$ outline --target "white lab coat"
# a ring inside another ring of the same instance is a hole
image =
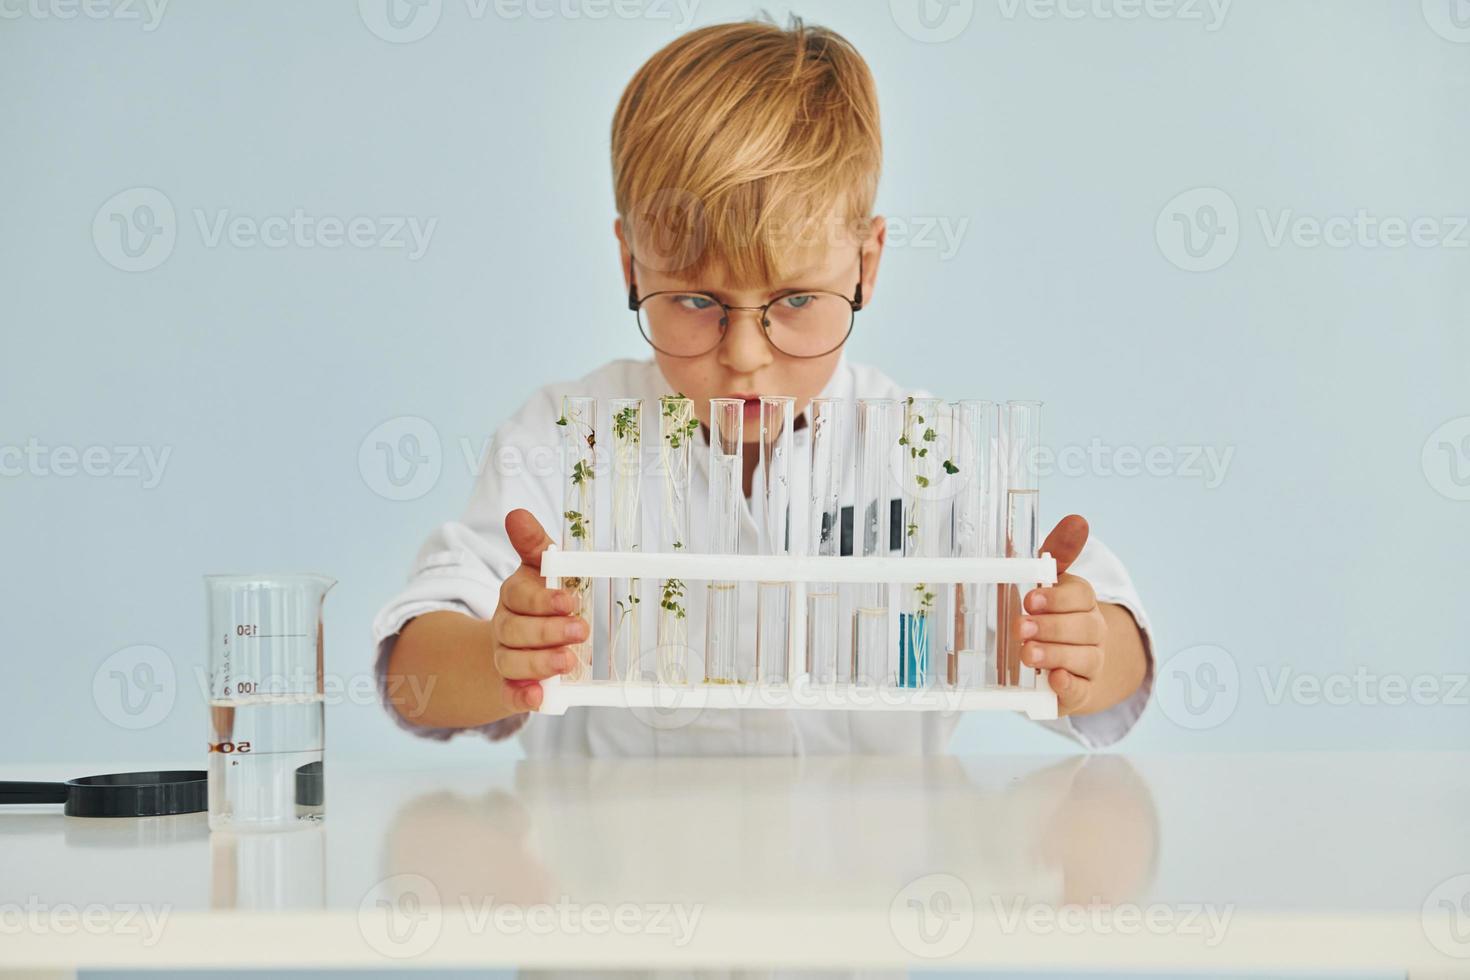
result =
[[[427,728],[406,722],[386,700],[385,667],[395,637],[409,619],[433,610],[455,610],[488,619],[497,607],[499,585],[520,563],[504,532],[504,515],[520,506],[531,511],[555,540],[561,536],[562,482],[559,417],[565,395],[593,396],[599,400],[599,448],[611,448],[608,401],[621,397],[643,397],[645,473],[642,494],[644,550],[655,548],[660,486],[648,462],[657,439],[658,398],[673,391],[653,360],[616,360],[576,381],[544,386],[496,431],[462,519],[440,526],[423,545],[406,587],[375,617],[376,673],[385,708],[399,726],[424,737],[443,739],[471,730],[497,740],[518,732],[527,756],[683,755],[872,753],[931,754],[944,752],[959,720],[956,712],[709,709],[673,724],[650,723],[642,715],[622,708],[572,708],[563,716],[520,715],[474,729]],[[1146,613],[1122,562],[1094,536],[1070,570],[1091,582],[1099,600],[1125,606],[1144,632],[1145,648],[1151,651]],[[1104,712],[1043,723],[1091,747],[1110,745],[1131,729],[1150,697],[1154,673],[1151,653],[1145,682],[1129,699]],[[852,363],[843,354],[822,395],[847,399],[923,395],[900,387],[875,368]],[[691,464],[691,521],[696,548],[705,538],[708,474],[707,441],[695,438]],[[805,474],[793,465],[791,540],[794,550],[805,540]],[[741,657],[753,658],[756,596],[754,587],[741,587]],[[610,479],[597,479],[597,519],[593,525],[596,547],[609,547]],[[687,595],[690,646],[703,646],[703,591],[694,584]],[[757,485],[742,514],[741,552],[756,553],[758,537],[753,503],[761,498]],[[600,677],[608,641],[607,615],[591,616]],[[651,643],[656,605],[648,593],[642,635]],[[798,430],[791,459],[800,461],[809,430]],[[853,504],[854,486],[850,475],[841,494],[844,507]],[[605,585],[593,613],[605,608]]]

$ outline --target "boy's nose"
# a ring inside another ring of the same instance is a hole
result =
[[[728,314],[729,320],[718,351],[719,363],[734,373],[749,374],[769,364],[773,359],[773,351],[767,340],[762,324],[762,310],[732,309]]]

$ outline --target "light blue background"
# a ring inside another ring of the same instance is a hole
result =
[[[472,483],[466,458],[536,387],[645,350],[623,305],[613,240],[607,128],[622,84],[680,25],[669,19],[507,18],[452,0],[423,40],[391,44],[370,31],[353,3],[179,3],[149,32],[140,21],[22,17],[0,20],[0,165],[5,190],[0,252],[0,446],[146,446],[171,452],[162,482],[30,472],[0,478],[0,597],[8,707],[0,716],[0,761],[92,760],[131,764],[202,758],[204,712],[193,677],[203,658],[203,572],[311,568],[342,580],[327,602],[328,670],[351,678],[369,670],[371,615],[399,586],[427,530],[458,515]],[[1043,486],[1044,520],[1079,511],[1127,562],[1154,620],[1164,685],[1201,680],[1195,647],[1218,645],[1236,668],[1235,709],[1196,731],[1156,705],[1121,747],[1135,751],[1300,748],[1465,748],[1466,707],[1272,701],[1259,673],[1430,675],[1444,695],[1467,670],[1465,556],[1470,513],[1447,469],[1420,461],[1431,432],[1470,413],[1470,248],[1271,246],[1258,215],[1444,217],[1468,214],[1470,46],[1437,34],[1417,2],[1243,2],[1213,31],[1199,20],[1135,19],[1041,17],[992,0],[950,41],[926,44],[902,31],[884,2],[799,4],[796,10],[847,35],[869,59],[879,84],[886,146],[880,213],[967,223],[957,251],[895,241],[849,351],[906,382],[952,396],[1045,398],[1050,446],[1162,447],[1179,463],[1194,446],[1234,452],[1219,487],[1197,476],[1052,475]],[[437,218],[427,253],[413,262],[400,250],[206,246],[194,213],[265,216]],[[110,266],[92,235],[93,218],[113,194],[139,186],[162,190],[177,212],[177,244],[157,269],[129,273]],[[1175,194],[1200,186],[1222,189],[1239,208],[1237,252],[1215,271],[1185,272],[1165,257],[1154,224]],[[440,479],[417,500],[385,500],[359,465],[359,448],[375,426],[403,415],[428,419],[440,439]],[[118,649],[157,646],[178,679],[175,703],[154,725],[122,728],[93,699],[93,678]],[[331,707],[331,752],[438,764],[520,750],[467,737],[443,746],[401,734],[374,702]],[[1060,751],[1067,744],[1015,717],[967,717],[954,750]],[[703,0],[695,24],[747,16],[753,5]]]

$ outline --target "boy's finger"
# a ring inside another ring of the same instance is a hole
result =
[[[497,640],[504,647],[522,649],[539,649],[579,643],[587,639],[590,630],[587,622],[579,617],[569,616],[537,617],[512,614],[497,618],[498,626]]]
[[[554,543],[537,519],[527,509],[516,509],[507,514],[505,520],[505,530],[510,541],[524,565],[539,570],[541,554]]]
[[[1062,575],[1081,553],[1089,534],[1089,525],[1083,517],[1073,514],[1063,518],[1047,536],[1040,551],[1051,554],[1056,563],[1058,576]]]
[[[501,588],[500,599],[505,608],[514,613],[529,616],[564,616],[574,611],[575,603],[570,593],[561,589],[548,589],[537,573],[523,566],[505,580]]]
[[[575,654],[565,646],[545,649],[523,650],[503,648],[497,658],[496,667],[502,677],[508,681],[540,680],[570,670],[575,661]]]
[[[1019,635],[1022,640],[1032,639],[1040,642],[1082,645],[1096,645],[1104,641],[1105,623],[1099,612],[1089,610],[1081,613],[1062,613],[1023,617],[1019,627]]]
[[[1024,606],[1026,611],[1035,614],[1052,613],[1085,612],[1096,606],[1095,594],[1090,583],[1086,580],[1074,575],[1062,575],[1054,586],[1033,589],[1026,595]]]
[[[1060,669],[1082,678],[1091,678],[1097,674],[1102,662],[1102,651],[1097,645],[1042,644],[1030,641],[1023,645],[1021,654],[1022,662],[1029,666],[1054,670]]]
[[[538,680],[507,680],[505,698],[507,706],[518,711],[537,711],[544,700],[544,693]]]
[[[1083,707],[1090,691],[1090,682],[1076,676],[1065,670],[1056,669],[1049,672],[1048,679],[1050,685],[1057,696],[1059,716],[1071,714]]]

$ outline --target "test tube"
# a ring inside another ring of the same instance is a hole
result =
[[[612,550],[619,552],[641,551],[642,420],[642,399],[622,398],[611,401],[611,419],[613,443],[611,504],[612,508]],[[625,577],[612,579],[609,595],[609,677],[614,680],[639,677],[641,644],[641,583],[639,579]]]
[[[762,396],[760,403],[761,418],[759,460],[763,486],[759,545],[761,554],[767,556],[789,555],[790,455],[794,425],[794,398],[787,396]],[[787,582],[760,581],[758,585],[756,664],[757,683],[784,684],[789,680],[789,629],[791,584]]]
[[[562,427],[565,477],[563,504],[562,549],[569,551],[593,550],[595,540],[595,496],[594,492],[597,400],[591,397],[565,396],[557,425]],[[576,661],[565,677],[568,683],[591,679],[594,653],[593,631],[589,630],[588,639],[570,646]],[[576,598],[575,614],[591,624],[592,578],[572,576],[561,579],[561,587],[573,593]]]
[[[742,399],[719,398],[710,400],[709,493],[709,537],[707,552],[711,554],[732,555],[739,553],[740,519],[743,506],[743,437],[744,403]],[[710,581],[707,586],[705,677],[706,683],[727,684],[741,682],[738,661],[739,584],[732,581]]]
[[[857,406],[855,517],[854,552],[863,557],[887,556],[890,552],[891,465],[902,420],[896,399],[859,399]],[[852,669],[851,675],[854,685],[877,685],[889,678],[889,585],[883,581],[860,585],[853,613]]]
[[[1002,421],[1004,441],[1003,474],[1005,497],[1000,517],[1005,557],[1036,558],[1040,543],[1039,528],[1037,452],[1039,448],[1042,403],[1037,401],[1008,401],[1004,407]],[[997,621],[997,683],[1003,686],[1030,688],[1037,686],[1036,670],[1023,665],[1020,656],[1023,643],[1019,636],[1023,597],[1035,584],[999,585]]]
[[[953,450],[950,457],[957,471],[954,476],[952,555],[961,558],[994,557],[995,543],[991,478],[993,428],[996,414],[992,402],[981,400],[961,400],[951,404],[951,430],[953,434]],[[988,645],[990,588],[973,583],[957,583],[953,585],[954,609],[953,631],[947,661],[947,681],[952,687],[969,688],[984,686],[987,678],[986,659]]]
[[[687,397],[668,395],[660,399],[660,447],[662,467],[662,520],[660,524],[660,550],[665,553],[682,551],[689,546],[690,518],[690,472],[691,446],[698,423],[693,414],[692,403]],[[658,677],[663,684],[683,684],[687,682],[688,624],[684,581],[669,577],[661,582],[657,627]]]
[[[947,473],[939,436],[941,428],[941,402],[935,398],[917,398],[910,396],[905,403],[903,431],[899,441],[903,460],[904,557],[937,557],[943,554],[942,483]],[[937,583],[918,582],[902,586],[904,595],[900,621],[898,686],[906,688],[927,687],[932,679],[933,624],[938,617],[936,605],[939,587]]]
[[[845,402],[835,398],[815,398],[809,405],[811,469],[809,524],[810,555],[836,558],[841,552],[840,498],[842,477]],[[807,590],[806,647],[806,669],[813,684],[832,685],[838,681],[840,613],[837,586],[832,582],[812,582]]]

